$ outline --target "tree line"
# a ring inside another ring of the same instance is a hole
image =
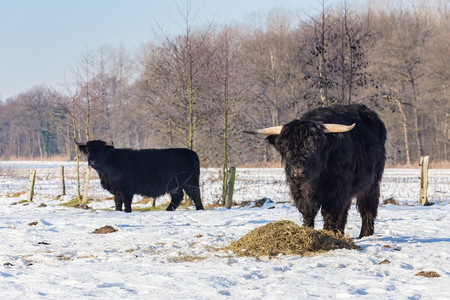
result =
[[[377,111],[386,124],[388,131],[387,154],[390,165],[417,164],[421,155],[430,155],[435,162],[449,162],[449,115],[450,17],[448,3],[437,1],[419,7],[397,8],[372,7],[358,10],[345,2],[325,7],[324,2],[317,14],[300,20],[293,12],[277,9],[247,24],[218,25],[213,23],[194,27],[195,10],[188,6],[180,10],[184,21],[184,30],[175,36],[161,31],[138,51],[130,53],[121,48],[103,46],[96,51],[81,55],[61,90],[38,85],[16,96],[0,102],[0,158],[5,159],[45,159],[56,156],[66,159],[75,158],[75,143],[96,139],[111,141],[118,147],[146,148],[185,147],[198,151],[203,166],[222,166],[225,172],[229,164],[249,165],[270,163],[279,159],[264,141],[244,134],[242,130],[282,125],[314,107],[338,104],[363,103]]]

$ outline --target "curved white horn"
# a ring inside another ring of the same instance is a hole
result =
[[[356,124],[354,123],[351,125],[333,124],[323,124],[323,125],[325,128],[324,132],[327,133],[340,133],[347,132],[351,130],[355,127]]]
[[[273,126],[275,127],[270,127],[257,130],[253,131],[245,131],[245,133],[253,134],[258,135],[279,135],[283,126]]]

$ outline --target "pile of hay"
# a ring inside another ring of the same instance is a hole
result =
[[[250,256],[254,257],[265,256],[276,256],[280,254],[289,255],[311,255],[341,248],[350,249],[361,249],[357,246],[353,244],[353,239],[347,236],[324,230],[314,230],[313,228],[301,227],[291,221],[285,220],[267,224],[251,231],[238,240],[231,243],[225,250],[230,250],[239,256]]]

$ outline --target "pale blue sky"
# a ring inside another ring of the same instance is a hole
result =
[[[103,45],[109,45],[115,47],[122,45],[129,51],[135,51],[139,45],[152,40],[152,27],[156,22],[174,33],[181,32],[182,28],[176,25],[182,21],[176,6],[186,7],[186,0],[0,0],[0,99],[5,100],[38,85],[43,84],[60,90],[64,81],[64,76],[77,61],[83,53],[93,52]],[[199,11],[198,20],[203,24],[213,21],[218,24],[245,22],[254,11],[264,13],[279,7],[301,13],[315,14],[321,2],[316,0],[190,0],[192,6]]]

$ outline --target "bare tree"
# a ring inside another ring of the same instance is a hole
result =
[[[246,112],[251,111],[251,102],[242,101],[250,96],[251,84],[246,84],[245,76],[247,67],[242,59],[242,50],[238,37],[239,29],[225,26],[219,32],[216,38],[217,49],[211,62],[215,70],[212,75],[214,79],[210,89],[211,107],[210,111],[214,114],[215,118],[209,118],[203,128],[204,140],[215,141],[217,138],[217,143],[209,143],[203,147],[209,149],[208,156],[215,165],[221,163],[222,167],[222,196],[221,203],[224,204],[227,193],[227,185],[229,177],[228,173],[230,162],[236,161],[236,157],[241,150],[236,150],[234,146],[238,140],[241,133],[242,124],[245,124],[246,116]],[[222,153],[221,157],[215,153]],[[219,145],[222,145],[221,150]]]
[[[159,121],[158,129],[168,137],[171,145],[175,143],[180,144],[190,149],[194,149],[195,133],[203,117],[201,110],[201,103],[205,101],[204,97],[210,78],[211,69],[209,63],[215,50],[212,44],[213,31],[212,25],[208,25],[202,30],[194,31],[193,24],[196,14],[189,2],[186,7],[178,9],[184,21],[184,33],[175,37],[159,35],[159,45],[149,49],[149,54],[145,63],[145,74],[142,80],[143,91],[142,98],[153,118]]]
[[[7,142],[9,147],[4,146],[3,155],[30,158],[38,157],[44,159],[56,154],[60,153],[58,136],[56,130],[58,122],[56,105],[59,94],[49,88],[42,86],[36,86],[12,99],[9,99],[2,107],[2,125],[0,130],[3,134],[2,141]]]
[[[110,66],[108,64],[110,54],[108,49],[103,47],[99,49],[97,53],[87,53],[83,55],[73,69],[73,78],[71,102],[71,122],[73,138],[74,142],[88,141],[93,140],[98,134],[105,137],[111,136],[110,127],[111,129],[110,111],[112,104],[112,99],[115,94],[117,86],[117,80],[115,76],[111,74]],[[84,202],[87,202],[87,192],[89,181],[91,168],[88,166],[85,183]],[[79,170],[79,166],[80,154],[75,143],[75,151],[77,162],[77,169],[78,187],[80,179]],[[81,200],[80,193],[78,188],[77,199]]]
[[[274,9],[267,15],[264,26],[255,27],[253,30],[248,32],[246,39],[242,41],[242,46],[246,56],[245,59],[248,63],[248,79],[254,82],[255,101],[261,103],[262,113],[270,115],[270,124],[264,124],[275,126],[287,121],[288,112],[292,112],[292,108],[298,97],[298,75],[296,67],[296,34],[292,29],[292,16],[288,11],[280,9]]]
[[[331,5],[326,7],[325,0],[321,0],[321,8],[318,17],[310,17],[309,21],[303,23],[303,41],[301,49],[308,52],[302,56],[309,58],[305,66],[305,79],[309,80],[313,86],[319,90],[319,95],[322,106],[328,106],[330,102],[329,90],[333,84],[330,77],[332,63],[337,57],[336,52],[331,50],[338,47],[338,40],[333,34],[333,29],[337,27],[339,23],[337,18],[333,14]]]
[[[421,50],[425,45],[425,41],[432,35],[432,30],[427,20],[414,13],[399,11],[398,14],[392,14],[384,19],[383,39],[380,40],[379,48],[381,52],[382,56],[380,64],[384,70],[383,72],[388,75],[385,79],[390,81],[386,83],[394,89],[404,114],[409,112],[405,110],[405,104],[410,108],[412,119],[412,135],[415,146],[416,152],[415,160],[417,161],[423,153],[421,133],[419,126],[418,112],[421,108],[422,89],[420,85],[424,77],[423,56],[420,54]],[[404,140],[407,153],[407,161],[409,156],[409,148],[408,141]],[[386,26],[390,23],[390,27]]]
[[[241,134],[242,128],[279,125],[297,117],[310,106],[363,102],[379,111],[388,128],[388,154],[390,163],[411,164],[422,154],[432,155],[434,161],[448,162],[450,110],[448,92],[449,81],[450,37],[449,4],[439,0],[395,3],[385,0],[370,2],[368,11],[357,10],[355,3],[346,0],[330,6],[325,0],[317,0],[319,10],[294,26],[293,13],[278,8],[261,17],[257,23],[215,28],[211,22],[198,27],[198,16],[190,1],[177,12],[183,17],[182,31],[179,35],[160,34],[144,48],[141,62],[133,65],[131,57],[124,49],[105,46],[81,57],[74,67],[67,91],[60,94],[46,87],[38,86],[0,102],[0,157],[45,158],[63,153],[72,158],[76,150],[72,139],[83,142],[94,139],[113,140],[116,145],[128,147],[187,147],[198,151],[203,166],[221,166],[224,183],[228,166],[233,163],[270,162],[272,154],[263,141],[256,142]]]
[[[435,136],[433,141],[428,141],[424,144],[432,147],[427,147],[429,152],[432,152],[436,160],[447,162],[449,161],[450,133],[449,129],[450,123],[450,101],[449,96],[450,72],[448,67],[450,64],[450,14],[449,7],[439,6],[431,16],[435,22],[437,27],[434,35],[428,40],[423,52],[426,73],[424,85],[428,96],[426,101],[427,113],[433,120],[428,128],[428,132],[427,136]]]
[[[365,71],[369,64],[367,56],[367,52],[374,42],[370,39],[372,35],[370,27],[370,12],[366,14],[361,13],[358,15],[350,9],[346,1],[343,1],[340,18],[341,27],[338,33],[341,40],[341,46],[338,50],[338,58],[339,62],[336,67],[341,78],[340,85],[341,94],[339,103],[348,104],[353,102],[353,98],[358,87],[363,87],[369,84],[371,74]]]

